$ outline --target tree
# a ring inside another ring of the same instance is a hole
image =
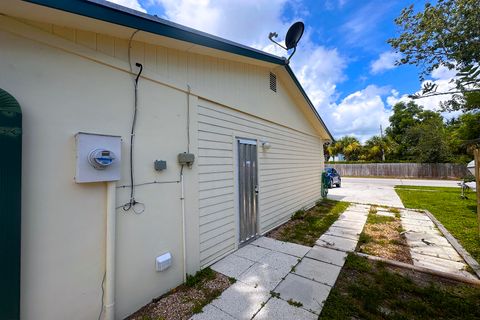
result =
[[[426,163],[438,163],[449,162],[451,159],[451,153],[448,144],[448,137],[442,117],[438,115],[436,116],[428,117],[420,123],[408,129],[406,133],[406,138],[412,142],[409,152],[416,161]]]
[[[352,136],[345,136],[335,142],[334,146],[332,147],[339,151],[336,154],[342,153],[347,161],[353,161],[358,160],[361,150],[362,147],[358,139]]]
[[[407,130],[421,122],[423,108],[414,102],[399,102],[393,106],[393,113],[389,120],[391,125],[385,129],[386,136],[394,142],[395,147],[392,151],[393,158],[399,160],[405,160],[410,159],[408,149],[413,143],[407,139],[406,134]]]
[[[442,116],[438,113],[429,110],[425,110],[420,106],[413,102],[404,103],[400,102],[393,106],[393,114],[389,119],[391,124],[386,130],[386,136],[393,142],[388,158],[390,159],[401,160],[424,161],[423,156],[428,148],[426,138],[429,133],[425,130],[432,130],[431,134],[436,134],[441,135],[441,142],[446,141],[444,132],[438,128],[445,129]],[[431,161],[442,158],[442,162],[445,157],[435,156]],[[434,141],[438,142],[436,138],[429,137]],[[442,154],[445,154],[442,150]]]
[[[473,113],[469,112],[461,115],[457,118],[452,119],[447,122],[447,130],[449,138],[449,146],[457,162],[469,162],[473,157],[473,150],[480,145],[480,112]]]
[[[383,161],[383,154],[388,154],[390,151],[390,146],[386,138],[383,138],[379,136],[373,136],[365,142],[362,152],[361,159],[369,161]]]
[[[411,96],[416,99],[436,95],[453,94],[453,98],[442,105],[445,110],[475,110],[480,108],[480,6],[478,0],[438,0],[437,4],[426,3],[423,11],[415,12],[413,5],[403,9],[399,17],[395,19],[395,23],[400,27],[401,33],[398,37],[387,40],[397,52],[402,53],[402,57],[396,64],[411,64],[423,68],[419,76],[421,81],[435,69],[442,66],[459,71],[455,80],[455,89],[447,92],[437,92],[437,86],[433,83],[427,81],[422,90],[422,94]]]

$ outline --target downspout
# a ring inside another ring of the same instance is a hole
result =
[[[106,229],[106,252],[105,279],[104,312],[104,320],[113,320],[115,317],[114,298],[115,300],[115,249],[116,211],[115,207],[116,201],[116,182],[107,182],[107,186]]]

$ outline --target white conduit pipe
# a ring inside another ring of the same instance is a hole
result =
[[[113,320],[115,317],[114,298],[115,300],[115,251],[116,217],[116,211],[115,207],[116,203],[116,182],[107,182],[107,196],[106,229],[106,259],[105,284],[104,307],[104,320]]]
[[[186,282],[186,249],[185,220],[185,203],[184,186],[184,182],[183,169],[182,167],[182,172],[180,176],[181,188],[181,199],[182,219],[182,238],[183,244],[182,242],[183,248],[183,282]]]

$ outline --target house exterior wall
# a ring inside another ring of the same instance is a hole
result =
[[[274,123],[245,114],[233,109],[204,100],[199,99],[198,112],[199,195],[200,251],[201,266],[207,266],[238,247],[238,188],[236,144],[236,137],[258,140],[259,210],[259,233],[263,233],[287,221],[294,211],[314,204],[320,198],[321,174],[323,166],[323,147],[322,140],[315,136],[306,134]],[[267,140],[271,145],[270,150],[262,150],[261,140]],[[272,113],[275,106],[262,106],[257,107],[271,108]]]
[[[105,227],[106,189],[103,183],[75,184],[75,134],[80,131],[122,136],[122,179],[117,185],[128,185],[129,169],[128,153],[133,106],[133,80],[128,63],[128,40],[101,34],[8,17],[0,15],[0,87],[13,95],[19,102],[23,111],[23,131],[21,319],[92,319],[98,316],[101,306],[101,285],[105,267]],[[135,176],[137,182],[178,181],[180,168],[176,159],[178,153],[186,151],[189,139],[191,151],[199,160],[185,172],[187,273],[192,273],[234,249],[231,218],[236,219],[234,176],[207,171],[226,166],[233,173],[235,162],[233,140],[236,135],[270,139],[273,148],[267,153],[259,153],[261,233],[286,220],[293,211],[318,199],[320,190],[320,170],[323,165],[322,143],[305,112],[295,108],[297,102],[279,81],[277,94],[269,89],[269,73],[274,70],[132,41],[132,62],[143,62],[145,69],[140,81],[138,118],[135,139]],[[120,319],[182,282],[182,222],[179,183],[139,186],[136,190],[136,199],[145,204],[145,212],[138,215],[117,210],[115,315]],[[164,273],[155,272],[154,258],[168,251],[173,254],[173,266]],[[220,199],[231,204],[222,211],[208,214],[206,205]],[[117,207],[129,200],[129,188],[118,188]],[[153,170],[153,160],[167,160],[167,170],[160,173]],[[228,237],[228,246],[220,246],[213,234]],[[227,135],[230,141],[215,141]],[[191,130],[187,139],[187,121]]]

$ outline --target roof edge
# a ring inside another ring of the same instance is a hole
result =
[[[131,28],[136,29],[171,38],[235,54],[246,57],[279,65],[285,64],[285,59],[253,48],[184,26],[150,15],[115,4],[107,1],[99,0],[23,0],[23,1],[67,12]],[[161,29],[158,24],[162,25]]]

